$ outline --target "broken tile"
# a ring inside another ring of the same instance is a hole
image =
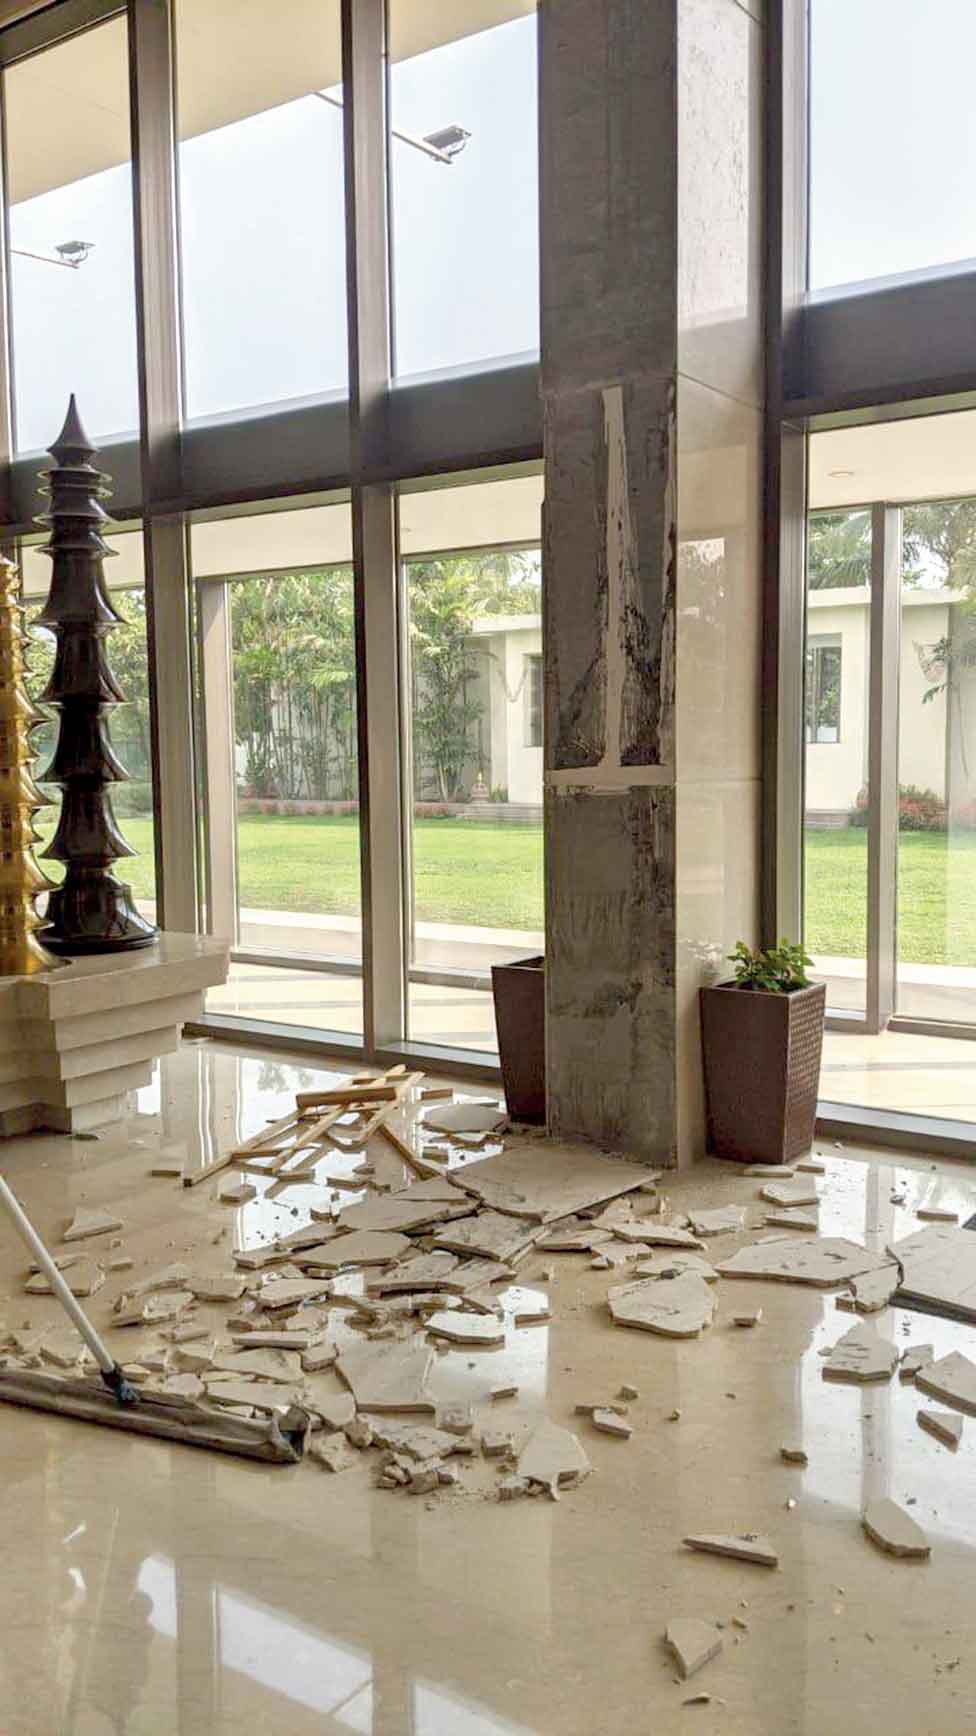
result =
[[[245,1333],[232,1335],[233,1345],[245,1348],[270,1348],[303,1352],[311,1346],[312,1336],[308,1333],[293,1329],[280,1331],[259,1328],[250,1330]]]
[[[733,1314],[733,1322],[736,1327],[743,1328],[751,1328],[756,1326],[762,1321],[762,1307],[750,1311]]]
[[[184,1400],[198,1400],[205,1396],[204,1384],[197,1374],[190,1372],[183,1372],[167,1376],[161,1380],[151,1383],[151,1389],[156,1395]]]
[[[786,1463],[805,1467],[808,1463],[808,1453],[801,1446],[781,1446],[780,1451],[780,1457]]]
[[[976,1234],[953,1225],[941,1224],[919,1231],[891,1245],[889,1254],[902,1267],[902,1279],[895,1297],[896,1302],[916,1303],[930,1310],[969,1322],[976,1322]]]
[[[530,1150],[515,1148],[464,1166],[463,1183],[465,1190],[479,1198],[488,1209],[535,1219],[544,1224],[554,1223],[591,1206],[619,1198],[643,1185],[653,1173],[640,1166],[605,1157],[582,1146],[556,1149],[535,1146]]]
[[[244,1294],[245,1280],[237,1274],[221,1274],[193,1275],[188,1278],[186,1286],[197,1299],[205,1302],[236,1301]]]
[[[770,1182],[761,1188],[760,1197],[776,1206],[784,1208],[792,1208],[820,1204],[820,1195],[815,1185],[802,1182]]]
[[[689,1252],[677,1252],[660,1254],[641,1261],[634,1269],[634,1278],[647,1278],[668,1279],[694,1272],[707,1283],[717,1282],[718,1274],[714,1267],[700,1255]]]
[[[217,1351],[216,1342],[213,1338],[174,1345],[173,1353],[173,1364],[178,1372],[190,1372],[195,1373],[212,1368]]]
[[[778,1567],[778,1555],[768,1538],[759,1534],[699,1534],[687,1536],[683,1539],[685,1545],[696,1551],[715,1554],[769,1567]]]
[[[808,1212],[794,1208],[779,1208],[764,1215],[765,1226],[786,1229],[817,1232],[819,1228],[819,1220]]]
[[[869,1503],[862,1517],[862,1525],[868,1536],[886,1553],[904,1559],[928,1559],[931,1551],[925,1534],[912,1517],[889,1498],[879,1498]]]
[[[491,1260],[512,1261],[529,1249],[539,1238],[541,1231],[537,1222],[484,1209],[476,1215],[463,1217],[449,1224],[438,1226],[432,1237],[435,1247],[461,1254],[475,1254]]]
[[[332,1272],[354,1267],[391,1265],[413,1251],[413,1245],[404,1234],[382,1231],[362,1231],[337,1236],[319,1247],[307,1249],[299,1257],[299,1262],[305,1271],[319,1270]]]
[[[318,1344],[312,1345],[301,1352],[301,1369],[307,1373],[316,1373],[321,1372],[333,1366],[337,1356],[337,1347],[324,1341]]]
[[[261,1306],[272,1311],[294,1306],[303,1301],[329,1295],[331,1286],[328,1281],[316,1279],[291,1280],[285,1279],[271,1279],[263,1284],[258,1294]]]
[[[331,1473],[339,1473],[352,1469],[360,1462],[358,1453],[350,1446],[343,1433],[337,1432],[322,1436],[316,1435],[311,1438],[306,1455]]]
[[[518,1395],[519,1389],[517,1385],[505,1383],[490,1388],[488,1396],[490,1401],[498,1401],[505,1398],[514,1397]]]
[[[502,1428],[489,1426],[482,1431],[481,1440],[481,1448],[483,1456],[487,1458],[497,1458],[511,1456],[514,1452],[514,1437],[510,1431]]]
[[[502,1479],[498,1485],[497,1492],[497,1499],[501,1502],[508,1502],[530,1495],[529,1483],[521,1477],[509,1476]]]
[[[641,1239],[653,1247],[660,1246],[704,1251],[704,1244],[688,1230],[675,1225],[656,1225],[655,1220],[644,1218],[639,1221]]]
[[[548,1296],[540,1292],[534,1293],[529,1292],[516,1306],[514,1316],[514,1324],[516,1328],[528,1327],[549,1322],[552,1317]]]
[[[800,1161],[795,1164],[796,1171],[800,1173],[806,1173],[818,1175],[822,1175],[826,1173],[826,1166],[820,1159],[809,1159]]]
[[[150,1168],[148,1173],[150,1177],[175,1179],[182,1178],[186,1164],[185,1159],[179,1158],[164,1158],[160,1157]]]
[[[386,1195],[374,1194],[342,1210],[337,1221],[345,1229],[393,1234],[416,1230],[448,1221],[453,1216],[463,1217],[471,1208],[471,1202],[459,1191],[455,1192],[455,1203],[417,1198],[412,1187],[401,1192]]]
[[[899,1367],[899,1376],[902,1381],[908,1381],[914,1379],[918,1371],[927,1364],[934,1360],[934,1345],[929,1343],[914,1345],[910,1345],[903,1351]]]
[[[373,1418],[371,1424],[375,1444],[386,1449],[407,1460],[418,1462],[431,1462],[451,1456],[463,1447],[468,1448],[470,1443],[430,1425],[393,1422]]]
[[[960,1352],[953,1352],[938,1360],[926,1364],[916,1371],[915,1384],[918,1389],[967,1414],[976,1415],[976,1365]]]
[[[741,1249],[728,1260],[716,1262],[720,1276],[730,1278],[761,1278],[807,1284],[822,1288],[832,1288],[849,1283],[851,1278],[886,1267],[890,1262],[891,1255],[873,1253],[846,1238],[820,1238],[797,1240],[786,1238],[754,1243]]]
[[[822,1368],[822,1374],[825,1379],[847,1381],[860,1383],[889,1380],[899,1360],[899,1352],[895,1343],[882,1337],[872,1323],[864,1322],[852,1327],[833,1347]]]
[[[692,1618],[678,1618],[669,1622],[666,1632],[666,1642],[674,1654],[682,1680],[687,1680],[722,1652],[723,1642],[722,1634],[714,1624]]]
[[[39,1346],[39,1350],[42,1360],[58,1367],[68,1369],[74,1367],[78,1360],[84,1347],[81,1337],[72,1326],[58,1329],[53,1329],[44,1334]]]
[[[933,1206],[916,1208],[916,1217],[920,1219],[954,1224],[958,1223],[959,1212],[948,1208]]]
[[[518,1476],[528,1481],[541,1484],[555,1498],[560,1487],[574,1485],[591,1470],[589,1461],[577,1437],[571,1432],[545,1419],[531,1435],[519,1455],[517,1465]]]
[[[633,1426],[616,1412],[606,1407],[595,1407],[591,1414],[591,1419],[595,1427],[602,1432],[621,1439],[629,1440],[633,1432]]]
[[[64,1232],[62,1238],[64,1242],[80,1240],[123,1229],[124,1222],[110,1213],[80,1208],[76,1210],[74,1217]]]
[[[563,1252],[592,1251],[609,1238],[612,1232],[606,1229],[600,1229],[583,1219],[575,1218],[569,1223],[561,1223],[549,1231],[536,1245],[540,1251]]]
[[[188,1289],[189,1269],[183,1263],[173,1263],[130,1285],[125,1292],[127,1300],[132,1301],[155,1293]]]
[[[428,1344],[369,1344],[343,1349],[337,1360],[337,1369],[352,1391],[358,1407],[365,1410],[383,1412],[433,1412],[436,1407],[427,1390],[427,1376],[433,1361],[433,1352]]]
[[[694,1337],[711,1323],[716,1304],[709,1286],[697,1274],[689,1273],[672,1280],[641,1280],[609,1289],[607,1299],[612,1318],[617,1325],[637,1328],[672,1337]]]
[[[433,1131],[451,1134],[462,1133],[490,1133],[504,1128],[508,1121],[507,1111],[503,1106],[463,1101],[443,1105],[424,1111],[422,1124]]]
[[[301,1392],[295,1385],[286,1385],[275,1382],[225,1378],[209,1379],[205,1382],[208,1401],[220,1404],[243,1404],[265,1412],[301,1403]]]
[[[638,1400],[640,1396],[639,1389],[634,1385],[627,1383],[623,1383],[619,1390],[619,1396],[622,1400],[633,1401]]]
[[[745,1213],[742,1207],[730,1205],[725,1207],[706,1210],[692,1210],[688,1214],[691,1227],[695,1234],[701,1236],[736,1233],[743,1228]]]
[[[466,1313],[458,1310],[436,1312],[427,1322],[427,1330],[432,1336],[441,1338],[451,1343],[476,1347],[495,1347],[503,1344],[505,1339],[505,1327],[504,1322],[483,1313]]]
[[[957,1448],[962,1436],[964,1424],[964,1418],[951,1412],[922,1408],[917,1411],[917,1423],[927,1432],[944,1444],[953,1449]]]
[[[106,1265],[106,1271],[110,1273],[117,1273],[132,1269],[134,1265],[133,1259],[129,1256],[121,1255],[109,1259]]]
[[[356,1405],[352,1394],[344,1392],[317,1398],[307,1401],[309,1411],[320,1417],[326,1431],[342,1431],[354,1421],[356,1416]]]
[[[265,1347],[220,1353],[214,1359],[213,1366],[234,1378],[248,1376],[274,1381],[299,1383],[301,1368],[298,1352]],[[178,1351],[177,1360],[181,1359]]]
[[[73,1296],[85,1298],[94,1295],[102,1286],[105,1280],[105,1275],[102,1269],[91,1260],[81,1259],[60,1275]],[[52,1287],[44,1273],[35,1273],[25,1284],[25,1292],[32,1295],[46,1295],[52,1293]]]
[[[900,1281],[900,1268],[893,1263],[872,1273],[853,1279],[850,1285],[854,1309],[860,1313],[870,1313],[882,1310],[889,1304]]]
[[[420,1254],[404,1260],[392,1269],[369,1278],[367,1285],[370,1294],[389,1295],[412,1291],[433,1291],[446,1286],[446,1280],[459,1269],[459,1262],[456,1256],[446,1251],[436,1251],[429,1254]]]
[[[792,1178],[798,1166],[755,1164],[744,1167],[742,1174],[747,1177],[768,1177],[774,1180],[784,1180]]]

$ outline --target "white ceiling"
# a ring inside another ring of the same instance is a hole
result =
[[[976,495],[976,411],[963,411],[828,431],[812,435],[809,444],[809,488],[811,508],[864,504],[873,501],[914,501],[957,495]]]
[[[339,0],[176,0],[180,137],[192,137],[341,82]],[[118,19],[73,37],[14,66],[7,75],[8,171],[13,204],[127,161],[130,155],[125,21]],[[464,5],[439,0],[391,0],[391,49],[394,62],[535,11],[535,0],[465,0]],[[438,116],[436,121],[463,120],[463,116]]]

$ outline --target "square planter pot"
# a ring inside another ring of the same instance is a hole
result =
[[[710,1149],[719,1157],[748,1163],[785,1164],[807,1152],[813,1142],[821,1058],[825,1004],[824,983],[782,994],[738,988],[733,982],[700,989],[705,1088]]]
[[[511,963],[491,966],[492,984],[501,1070],[509,1115],[515,1120],[544,1124],[546,1116],[545,1091],[545,981],[544,958],[540,956]]]

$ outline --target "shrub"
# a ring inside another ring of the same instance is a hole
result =
[[[932,790],[912,785],[899,786],[899,830],[909,832],[945,832],[948,828],[948,815],[945,800]],[[859,791],[854,808],[851,812],[849,822],[853,827],[868,827],[868,791],[866,787]],[[957,814],[954,810],[952,823],[957,823]]]

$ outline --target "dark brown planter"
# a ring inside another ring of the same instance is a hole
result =
[[[730,982],[700,989],[705,1085],[710,1149],[718,1156],[740,1162],[786,1164],[806,1152],[813,1142],[821,1058],[825,1003],[824,983],[782,994],[743,989]]]
[[[501,1070],[509,1115],[517,1121],[545,1123],[545,981],[544,958],[540,956],[491,967],[492,983]]]

